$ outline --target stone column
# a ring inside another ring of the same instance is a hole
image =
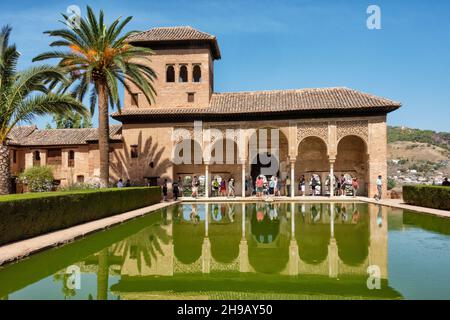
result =
[[[209,238],[209,207],[207,203],[205,205],[205,237],[202,246],[202,273],[210,273],[211,265],[211,244]]]
[[[295,196],[295,162],[296,160],[291,158],[290,160],[291,170],[291,197],[294,198]]]
[[[240,272],[249,272],[249,268],[248,249],[248,244],[246,238],[246,210],[245,203],[242,203],[242,237],[239,246],[239,267]]]
[[[242,165],[241,178],[241,186],[242,192],[242,196],[244,199],[246,195],[245,186],[245,161],[242,161]]]
[[[334,195],[334,188],[335,184],[334,177],[334,167],[335,159],[332,159],[330,158],[330,192],[330,197],[333,197]]]
[[[334,211],[335,213],[334,207],[334,203],[331,203],[330,206],[330,241],[328,247],[328,253],[329,273],[329,277],[332,278],[336,278],[338,277],[339,267],[339,260],[337,243],[335,238],[334,237],[334,218],[335,220]]]
[[[209,174],[209,163],[205,163],[205,197],[208,198],[209,198],[210,183]]]

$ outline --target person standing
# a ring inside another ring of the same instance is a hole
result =
[[[126,187],[131,187],[131,183],[130,179],[127,179],[125,186]]]
[[[263,180],[261,176],[258,176],[257,180],[256,181],[256,193],[257,197],[261,197],[262,196],[263,188]]]
[[[231,197],[231,195],[234,199],[235,195],[235,191],[234,180],[233,178],[230,178],[228,182],[228,197]]]
[[[123,180],[121,179],[119,179],[117,183],[117,188],[123,188],[124,184],[123,186]]]
[[[382,177],[383,176],[379,175],[376,181],[377,189],[377,193],[376,198],[377,202],[379,200],[381,200],[382,196]]]
[[[285,196],[286,194],[289,198],[291,195],[291,181],[289,177],[290,176],[286,176],[285,185]]]
[[[306,182],[305,177],[306,176],[302,175],[299,182],[299,189],[301,192],[302,196],[303,196],[307,195],[305,193],[305,188]]]
[[[353,197],[356,197],[357,195],[358,190],[359,186],[359,183],[357,178],[355,178],[357,177],[353,178],[352,183]]]
[[[268,194],[271,195],[275,194],[274,193],[275,185],[275,180],[274,176],[271,176],[269,183],[269,190]]]
[[[179,176],[178,179],[178,184],[179,194],[182,195],[183,189],[183,182],[181,176]]]
[[[220,183],[220,195],[225,197],[226,195],[226,184],[225,179],[222,179]]]
[[[316,194],[316,190],[317,182],[314,176],[315,175],[312,175],[311,180],[311,186],[312,192],[312,196],[315,196]]]
[[[191,188],[192,186],[192,197],[197,198],[198,196],[198,187],[200,183],[199,182],[197,177],[195,175],[194,178],[192,181]]]
[[[179,188],[178,181],[174,181],[176,182],[173,182],[172,187],[173,191],[173,195],[174,201],[177,201],[179,194]]]
[[[341,196],[345,196],[346,184],[346,180],[344,175],[342,174],[340,178],[340,190]]]
[[[220,186],[218,181],[217,178],[214,178],[213,183],[212,181],[213,196],[217,197],[219,194],[219,188]]]
[[[165,179],[163,185],[162,189],[163,195],[163,201],[167,201],[168,191],[167,183],[167,179]]]
[[[450,186],[450,182],[449,182],[447,177],[445,178],[444,179],[442,183],[442,186]]]

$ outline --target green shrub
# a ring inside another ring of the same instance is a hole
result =
[[[53,187],[53,183],[54,179],[52,168],[48,166],[35,166],[37,167],[32,167],[26,170],[21,174],[19,178],[22,183],[26,184],[30,192],[44,192],[51,191]]]
[[[393,190],[391,189],[395,188],[396,184],[395,180],[393,178],[389,178],[388,176],[387,185],[387,189],[389,190]]]
[[[66,228],[89,221],[99,219],[144,207],[157,203],[161,200],[161,192],[160,187],[144,187],[142,188],[132,188],[89,190],[67,192],[33,193],[0,197],[0,245],[36,236],[53,231]]]
[[[440,186],[418,185],[420,186],[403,186],[403,197],[404,201],[408,204],[439,209],[446,210],[450,210],[450,187]]]

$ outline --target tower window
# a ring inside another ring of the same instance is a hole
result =
[[[168,65],[166,69],[166,82],[175,82],[175,70],[173,65]]]
[[[195,83],[201,82],[201,70],[200,65],[194,65],[193,70],[193,82],[197,82]]]
[[[131,105],[134,107],[138,107],[139,98],[139,94],[137,93],[132,93],[131,96]]]
[[[193,103],[194,102],[194,98],[195,94],[193,93],[188,93],[187,96],[188,94],[187,100],[189,103]]]
[[[138,146],[136,145],[131,145],[131,149],[130,154],[131,154],[131,158],[138,158]]]
[[[188,71],[186,65],[183,65],[180,67],[179,82],[187,82],[188,80]]]

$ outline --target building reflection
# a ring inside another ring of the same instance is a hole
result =
[[[148,280],[149,287],[154,279],[169,279],[173,281],[188,276],[207,275],[208,279],[235,278],[243,275],[261,278],[263,282],[266,277],[304,280],[310,277],[319,277],[329,279],[356,279],[361,287],[365,286],[368,265],[375,265],[379,266],[381,278],[387,281],[387,208],[356,203],[325,203],[319,204],[297,203],[260,203],[217,203],[211,204],[191,203],[181,204],[163,212],[160,223],[149,226],[138,233],[115,244],[109,248],[111,256],[122,258],[117,270],[121,278],[118,284],[111,289],[124,298],[124,289],[131,282],[145,287],[143,280]],[[138,291],[146,291],[142,286]]]

